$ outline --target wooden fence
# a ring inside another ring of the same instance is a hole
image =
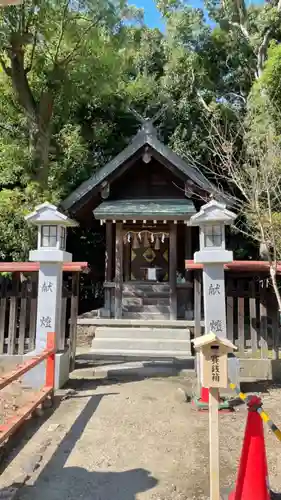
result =
[[[237,346],[240,355],[250,354],[262,358],[272,357],[276,360],[279,356],[280,338],[280,320],[277,302],[272,287],[266,274],[245,273],[241,274],[229,271],[225,273],[226,279],[226,300],[227,322],[227,336]],[[202,321],[204,317],[202,290],[202,271],[195,271],[194,294],[195,330],[195,336],[200,336],[203,332]]]
[[[1,277],[0,282],[0,354],[23,354],[34,349],[35,345],[38,282],[38,272],[31,272],[26,279],[20,272],[14,272],[11,279]],[[65,271],[63,278],[61,326],[61,334],[57,341],[58,350],[62,350],[68,345],[70,346],[71,356],[75,354],[76,330],[78,311],[79,289],[79,272],[66,273]]]
[[[226,290],[227,332],[228,338],[236,344],[241,355],[249,353],[263,358],[270,357],[279,358],[280,337],[279,314],[276,300],[266,273],[241,273],[226,271]],[[22,278],[22,274],[18,272],[12,273],[12,279],[0,278],[0,354],[23,354],[35,348],[35,341],[37,301],[38,271],[28,273],[28,278]],[[58,349],[63,350],[66,346],[70,346],[71,365],[73,365],[76,346],[76,333],[79,302],[79,272],[63,272],[62,310],[61,321],[61,334],[57,341]],[[194,304],[195,336],[201,335],[203,331],[202,321],[204,318],[202,288],[202,271],[194,271]]]

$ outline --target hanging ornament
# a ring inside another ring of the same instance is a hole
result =
[[[154,237],[154,233],[151,233],[151,242],[153,243],[155,239]]]
[[[133,243],[132,248],[134,249],[138,249],[139,247],[139,243],[138,239],[137,234],[134,234],[133,239]]]
[[[155,244],[154,249],[156,250],[160,250],[160,243],[158,235],[155,235]]]
[[[144,248],[148,248],[150,246],[149,244],[148,235],[147,230],[144,234],[144,244],[143,242]]]
[[[164,243],[165,239],[165,234],[163,233],[161,238],[161,242]]]
[[[138,237],[141,243],[142,240],[142,236],[141,232],[138,233]]]
[[[127,240],[129,244],[131,241],[131,233],[128,233]]]

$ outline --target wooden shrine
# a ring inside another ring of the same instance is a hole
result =
[[[142,127],[127,147],[73,192],[63,203],[63,207],[80,223],[90,218],[100,222],[105,231],[106,239],[105,277],[104,281],[105,293],[105,300],[101,315],[108,318],[157,319],[193,319],[192,301],[193,287],[191,273],[185,272],[185,260],[192,258],[199,245],[198,228],[192,228],[189,221],[191,216],[200,210],[201,205],[214,196],[219,201],[226,201],[221,194],[197,168],[185,161],[159,140],[157,132],[151,120],[143,120]]]

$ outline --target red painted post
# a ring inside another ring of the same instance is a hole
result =
[[[52,350],[52,352],[48,357],[46,363],[46,379],[45,386],[48,387],[54,388],[55,378],[55,333],[50,331],[47,335],[47,350]]]

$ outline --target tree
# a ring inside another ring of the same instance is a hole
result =
[[[129,10],[124,2],[113,4],[104,0],[88,0],[72,2],[68,0],[25,0],[21,6],[17,7],[12,6],[0,11],[1,41],[0,47],[1,51],[0,63],[12,86],[15,98],[25,118],[25,123],[29,136],[29,149],[31,153],[33,178],[44,190],[48,185],[50,152],[52,145],[52,137],[56,113],[61,112],[60,105],[66,103],[66,98],[74,90],[73,86],[77,81],[77,65],[81,65],[83,71],[91,53],[95,53],[94,44],[99,46],[102,38],[105,48],[107,44],[107,37],[112,35],[117,26],[122,22],[123,15],[122,11],[126,8],[127,15]]]
[[[97,168],[103,161],[106,140],[112,132],[110,120],[89,122],[89,115],[99,109],[106,109],[113,101],[112,97],[122,76],[125,60],[122,52],[124,19],[132,18],[141,22],[141,12],[127,7],[125,0],[113,4],[107,0],[76,2],[50,0],[44,1],[26,0],[20,7],[9,7],[0,10],[0,131],[0,207],[0,230],[2,259],[13,259],[26,258],[31,235],[27,229],[24,233],[24,214],[42,200],[47,199],[57,203]],[[17,239],[17,226],[22,228],[21,238]],[[11,241],[18,242],[13,247]]]
[[[231,2],[219,4],[212,0],[207,4],[209,15],[218,22],[215,27],[209,25],[202,10],[192,8],[180,0],[159,0],[158,5],[166,23],[165,34],[144,25],[141,10],[128,6],[126,0],[25,0],[22,5],[0,9],[0,135],[0,213],[0,233],[3,259],[26,257],[26,250],[31,243],[29,232],[22,233],[16,252],[11,249],[10,238],[4,228],[9,227],[12,235],[16,230],[11,221],[17,221],[17,227],[22,227],[24,212],[33,208],[33,204],[47,198],[57,203],[121,150],[136,132],[139,125],[129,110],[130,105],[144,116],[152,116],[162,108],[157,124],[163,140],[182,156],[195,158],[208,175],[218,162],[205,129],[206,117],[216,119],[220,126],[227,122],[228,138],[235,139],[238,149],[243,137],[237,133],[247,114],[246,130],[248,139],[260,119],[264,124],[261,84],[271,98],[279,99],[277,82],[278,62],[279,39],[279,6],[273,3],[258,7],[249,7]],[[268,42],[262,74],[256,79],[259,48],[266,33]],[[276,105],[274,119],[278,130],[279,119]]]
[[[208,0],[207,3],[211,16],[223,29],[231,31],[235,37],[240,38],[241,43],[245,43],[249,48],[252,53],[252,57],[249,60],[248,66],[251,71],[254,69],[255,78],[259,78],[262,74],[267,57],[268,49],[272,40],[279,40],[281,33],[280,29],[281,25],[281,2],[278,0],[273,0],[263,5],[250,5],[248,8],[245,0],[225,0],[221,3],[216,0]]]
[[[223,130],[214,120],[209,122],[210,138],[214,154],[218,159],[212,171],[212,175],[220,186],[227,184],[233,196],[233,203],[238,215],[235,229],[257,243],[260,247],[262,258],[268,261],[271,281],[280,311],[281,311],[281,295],[277,281],[277,271],[278,263],[281,259],[281,145],[280,138],[276,137],[274,128],[270,125],[262,142],[258,139],[255,144],[251,143],[250,146],[246,143],[247,131],[242,123],[240,133],[244,140],[241,150],[237,150],[237,138]],[[270,104],[267,110],[270,114]]]

